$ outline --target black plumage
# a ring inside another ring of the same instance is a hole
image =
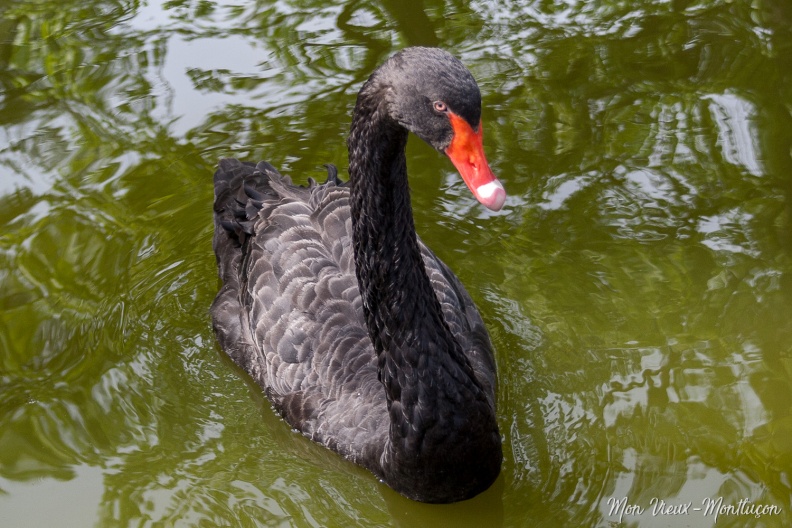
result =
[[[404,152],[408,130],[445,152],[456,133],[440,102],[475,129],[480,127],[480,93],[471,75],[457,59],[439,49],[408,48],[388,60],[372,74],[359,93],[349,139],[350,183],[342,183],[331,165],[326,183],[297,187],[264,161],[256,165],[230,159],[222,160],[215,175],[215,251],[223,285],[210,311],[222,348],[253,377],[288,423],[308,437],[367,468],[402,495],[424,502],[451,502],[469,498],[489,487],[499,473],[502,457],[501,442],[495,415],[495,365],[489,337],[471,298],[454,274],[417,238],[412,217]]]

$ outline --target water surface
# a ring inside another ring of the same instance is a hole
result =
[[[426,2],[278,2],[6,0],[0,7],[0,517],[8,527],[73,526],[788,526],[792,520],[792,8],[786,0]],[[218,288],[211,242],[211,173],[219,157],[266,159],[299,182],[323,176],[323,162],[346,168],[345,138],[356,91],[374,67],[399,48],[414,44],[441,45],[469,65],[484,92],[485,150],[510,195],[503,211],[491,214],[475,203],[447,160],[413,139],[407,149],[418,232],[467,285],[491,330],[499,367],[499,416],[506,460],[494,488],[462,505],[428,506],[404,500],[367,474],[290,431],[255,387],[223,355],[214,341],[207,310]],[[765,515],[710,515],[692,510],[714,502],[768,506]],[[692,504],[687,515],[652,514],[660,500],[669,505]]]

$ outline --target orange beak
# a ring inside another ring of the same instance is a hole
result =
[[[483,150],[483,133],[482,124],[479,123],[478,130],[474,131],[465,119],[449,111],[449,117],[454,133],[451,144],[444,150],[477,200],[490,210],[497,211],[501,209],[505,201],[506,195],[503,185],[499,182],[490,169]]]

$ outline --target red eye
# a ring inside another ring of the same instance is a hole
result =
[[[445,103],[441,101],[434,101],[433,106],[435,111],[443,113],[447,111],[447,107]]]

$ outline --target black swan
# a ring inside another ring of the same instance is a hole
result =
[[[215,176],[215,231],[213,244],[223,285],[210,309],[221,348],[264,389],[269,400],[294,429],[369,470],[403,496],[422,502],[444,503],[465,500],[487,489],[499,475],[503,451],[495,413],[496,371],[490,339],[475,306],[457,277],[416,237],[406,172],[405,147],[409,130],[450,158],[477,199],[489,209],[500,210],[507,195],[489,168],[482,149],[481,96],[474,78],[458,59],[439,49],[415,47],[400,51],[375,70],[358,94],[348,141],[350,181],[343,184],[329,164],[327,183],[296,187],[267,163],[245,163],[232,159],[221,160]]]

